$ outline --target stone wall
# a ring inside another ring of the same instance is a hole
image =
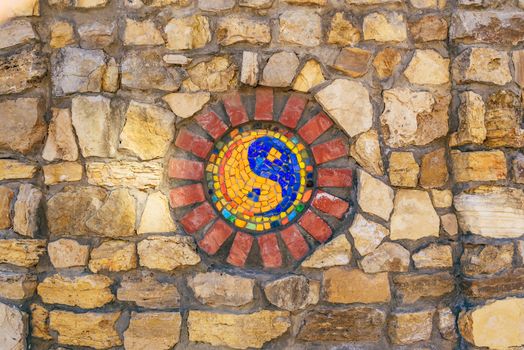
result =
[[[259,348],[284,349],[504,349],[524,346],[524,132],[522,128],[522,89],[524,85],[524,2],[517,0],[194,0],[31,0],[0,27],[0,349],[236,349]],[[310,192],[296,219],[282,222],[282,228],[251,234],[217,211],[206,181],[209,154],[229,130],[271,122],[298,136],[312,157]]]

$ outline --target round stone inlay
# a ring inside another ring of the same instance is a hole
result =
[[[284,226],[296,219],[304,210],[312,196],[314,176],[312,160],[307,148],[295,134],[274,124],[263,127],[250,124],[235,129],[216,143],[206,166],[206,177],[208,192],[215,207],[224,219],[241,229],[260,232],[266,231]]]

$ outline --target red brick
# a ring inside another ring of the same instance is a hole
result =
[[[301,117],[308,100],[303,96],[294,94],[290,96],[282,113],[281,114],[279,122],[284,125],[290,128],[294,129],[297,125]]]
[[[301,137],[309,144],[313,143],[320,136],[333,125],[333,121],[326,115],[322,112],[315,116],[304,125],[298,132]]]
[[[338,138],[321,144],[311,147],[316,163],[319,164],[325,163],[348,155],[348,145],[346,141],[342,138]]]
[[[175,208],[182,207],[197,203],[203,202],[205,199],[204,190],[201,184],[194,184],[190,185],[187,185],[180,187],[175,188],[170,191],[170,202],[172,207]]]
[[[262,236],[258,237],[258,243],[262,260],[264,267],[269,268],[276,268],[282,266],[282,258],[276,235],[277,234],[267,234]]]
[[[202,137],[191,132],[186,129],[182,129],[179,133],[175,142],[176,146],[184,150],[192,153],[198,157],[205,158],[213,147],[213,143]]]
[[[247,113],[241,99],[240,95],[237,93],[233,93],[224,98],[223,102],[226,111],[230,119],[232,126],[237,126],[244,123],[248,122],[249,120]]]
[[[256,120],[264,120],[269,121],[273,120],[273,89],[269,88],[258,88],[256,91],[255,119]]]
[[[189,212],[180,219],[180,223],[184,228],[186,232],[192,234],[196,232],[206,225],[212,220],[216,217],[214,210],[208,202],[205,202]]]
[[[352,187],[352,169],[330,168],[319,168],[317,171],[317,185],[320,187]]]
[[[340,219],[342,218],[349,208],[349,203],[342,199],[332,195],[326,192],[319,190],[316,194],[312,202],[313,207],[317,209],[322,212]]]
[[[229,264],[240,267],[244,266],[251,249],[254,238],[250,235],[242,232],[237,232],[233,243],[228,256],[227,261]]]
[[[189,160],[181,158],[171,158],[169,162],[169,166],[168,175],[172,178],[194,180],[200,180],[203,178],[203,174],[204,166],[202,162]]]
[[[196,116],[195,119],[200,126],[212,137],[216,140],[222,136],[226,132],[228,128],[227,126],[214,111],[209,110]]]
[[[309,246],[296,225],[293,225],[281,231],[281,235],[282,239],[286,245],[290,253],[295,260],[299,260],[303,258],[307,254],[309,250]]]
[[[204,237],[198,244],[200,248],[210,255],[214,255],[231,235],[233,233],[233,229],[225,222],[223,220],[219,219],[211,226],[207,232]]]
[[[310,235],[320,242],[324,242],[328,240],[332,235],[332,231],[328,224],[325,221],[310,210],[307,210],[305,214],[301,218],[299,221],[300,226],[304,228]]]

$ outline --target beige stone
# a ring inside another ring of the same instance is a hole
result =
[[[390,183],[394,186],[409,187],[416,187],[418,182],[419,166],[414,157],[412,152],[391,152],[389,160],[389,168],[388,170]]]
[[[93,249],[91,252],[89,264],[89,268],[92,272],[97,273],[102,270],[112,272],[127,271],[136,268],[138,264],[138,261],[136,253],[136,247],[133,242],[119,241],[106,241],[99,246]]]
[[[361,256],[364,256],[374,251],[381,243],[383,239],[389,235],[389,230],[382,225],[367,219],[360,214],[357,213],[349,230],[353,238],[355,247]]]
[[[34,177],[38,169],[37,165],[33,163],[22,162],[17,160],[9,159],[0,159],[0,180],[30,179]]]
[[[454,197],[454,206],[457,212],[459,223],[462,230],[487,237],[500,238],[516,238],[522,236],[524,229],[524,193],[521,189],[490,186],[481,186],[463,192]]]
[[[451,207],[453,199],[453,195],[451,191],[447,190],[431,189],[431,191],[432,201],[435,208],[447,208]]]
[[[180,73],[173,67],[168,67],[162,59],[162,55],[158,50],[150,49],[138,50],[128,51],[122,59],[120,68],[121,76],[121,85],[123,88],[140,90],[159,90],[169,92],[177,91],[180,86],[181,80]]]
[[[522,184],[524,183],[524,156],[521,152],[513,159],[512,163],[513,181],[517,183]],[[0,206],[1,208],[1,203]],[[1,223],[0,226],[1,228]]]
[[[156,160],[146,162],[130,161],[123,161],[105,162],[100,162],[92,161],[86,163],[86,172],[89,184],[111,188],[120,186],[141,189],[153,189],[158,187],[161,182],[163,174],[163,162]]]
[[[395,208],[391,220],[391,232],[390,237],[392,240],[407,239],[414,240],[429,236],[439,237],[440,220],[432,204],[428,192],[417,190],[399,190],[396,195],[395,200]]]
[[[110,0],[75,0],[75,7],[80,8],[94,8],[105,7],[109,1]]]
[[[414,264],[417,269],[436,269],[451,268],[453,265],[452,247],[449,245],[444,245],[433,243],[428,246],[420,250],[412,255],[412,257]]]
[[[435,150],[424,155],[422,158],[421,166],[420,183],[421,186],[427,188],[431,188],[444,186],[448,180],[448,171],[446,155],[446,148],[439,148]]]
[[[396,288],[396,293],[400,302],[406,304],[412,304],[422,299],[440,298],[452,292],[455,287],[454,277],[449,272],[440,272],[442,273],[428,274],[400,274],[393,277],[393,281]]]
[[[279,18],[279,42],[283,44],[288,44],[305,46],[310,47],[319,46],[322,34],[322,25],[320,16],[315,10],[297,9],[293,10],[284,11]]]
[[[149,160],[162,157],[166,154],[167,150],[173,139],[175,131],[174,121],[176,116],[166,109],[155,106],[134,101],[131,101],[126,112],[126,122],[120,136],[120,142],[119,149],[124,150],[128,152],[142,160]]]
[[[308,60],[305,64],[302,69],[297,76],[293,85],[293,89],[302,92],[306,93],[307,92],[316,86],[323,83],[325,79],[323,74],[321,65],[315,60]]]
[[[445,18],[439,16],[433,15],[429,15],[423,17],[416,21],[409,23],[409,29],[411,34],[416,42],[421,42],[442,41],[447,39],[448,35],[448,23]]]
[[[2,56],[0,59],[0,94],[8,94],[19,93],[33,87],[39,83],[47,71],[47,67],[48,63],[46,58],[37,50],[29,51],[31,49],[27,48],[22,51],[17,50],[17,52]]]
[[[154,192],[148,196],[137,233],[139,234],[150,233],[155,233],[174,232],[177,227],[172,218],[171,215],[167,197],[160,192]]]
[[[210,96],[209,92],[197,92],[195,93],[175,93],[169,94],[163,97],[163,101],[167,102],[172,111],[179,117],[183,118],[187,118],[191,117],[196,113],[202,109],[209,101],[211,96]]]
[[[23,350],[27,349],[27,324],[28,318],[26,314],[14,306],[12,306],[0,303],[0,329],[2,330],[0,333],[0,342],[5,350]]]
[[[140,265],[148,268],[166,271],[170,271],[179,267],[197,265],[201,260],[196,251],[196,246],[192,237],[182,236],[150,236],[138,243],[137,249],[140,257]]]
[[[175,308],[180,306],[180,295],[174,282],[159,282],[150,271],[141,271],[136,274],[132,274],[124,277],[117,291],[117,300],[134,302],[138,306],[151,309],[162,309]]]
[[[51,24],[51,31],[50,46],[53,48],[58,49],[69,45],[75,43],[75,37],[73,25],[67,21],[59,21]]]
[[[14,191],[8,187],[4,186],[0,186],[0,230],[2,230],[10,228],[12,223],[11,218],[11,213],[10,215],[12,201],[14,197]]]
[[[116,25],[115,23],[111,23],[95,21],[91,21],[89,22],[78,26],[77,30],[79,34],[80,38],[80,43],[81,47],[89,49],[104,48],[109,47],[115,40],[115,33]]]
[[[301,5],[313,5],[324,6],[327,4],[327,0],[285,0],[286,2],[290,4]]]
[[[13,21],[8,21],[0,25],[0,49],[10,48],[14,46],[28,43],[38,38],[30,22],[26,20],[11,20]]]
[[[524,50],[516,50],[518,51],[513,51],[512,56],[513,63],[515,71],[514,72],[514,78],[516,83],[522,88],[524,88]]]
[[[267,283],[264,287],[264,293],[269,302],[279,308],[289,311],[296,311],[318,303],[320,294],[320,281],[309,280],[305,277],[300,275],[290,275]]]
[[[391,301],[390,285],[389,287],[388,273],[367,274],[358,269],[348,269],[344,267],[334,267],[325,271],[323,275],[323,283],[327,302],[334,303],[341,303],[345,304],[358,303],[363,303],[367,304],[374,303],[383,303]]]
[[[254,298],[253,290],[255,285],[255,280],[251,279],[219,272],[209,272],[207,273],[200,273],[187,279],[187,285],[191,288],[196,299],[203,304],[214,307],[223,306],[242,306],[253,302]]]
[[[50,260],[53,266],[58,269],[63,268],[86,266],[89,258],[89,245],[84,245],[72,239],[59,239],[48,244],[47,249]]]
[[[239,0],[239,5],[243,7],[246,7],[258,9],[263,9],[270,8],[275,0]]]
[[[189,79],[190,84],[197,89],[187,89],[190,91],[199,90],[207,90],[211,92],[224,92],[232,88],[236,87],[237,81],[236,65],[232,62],[228,56],[217,56],[208,61],[201,62],[188,69]],[[184,82],[185,87],[188,83]]]
[[[83,308],[94,308],[101,307],[114,300],[114,296],[109,288],[113,282],[110,278],[100,275],[86,275],[71,277],[56,274],[44,279],[38,286],[38,293],[43,302],[50,304],[60,304],[73,306],[77,306]]]
[[[449,95],[439,95],[424,91],[414,91],[407,88],[394,88],[383,92],[385,107],[384,111],[380,118],[384,137],[386,144],[392,147],[404,147],[410,145],[425,145],[436,139],[446,135],[448,132],[448,108],[451,99]]]
[[[160,32],[156,27],[155,23],[151,20],[141,21],[136,21],[130,18],[126,18],[126,22],[124,36],[124,45],[164,45],[164,40]]]
[[[342,265],[347,265],[351,260],[352,255],[351,248],[351,244],[347,239],[345,235],[341,234],[329,242],[317,248],[301,265],[304,268],[321,268]]]
[[[271,31],[268,23],[242,17],[235,15],[231,16],[227,16],[221,17],[217,24],[216,35],[218,43],[223,46],[227,46],[239,43],[246,43],[254,45],[267,44],[271,41]]]
[[[521,128],[522,115],[521,114],[521,98],[511,90],[499,90],[489,95],[486,104],[485,125],[486,129],[486,139],[484,145],[490,147],[507,147],[520,148],[524,147],[524,129]]]
[[[460,314],[458,323],[461,334],[468,342],[479,347],[487,347],[491,349],[507,349],[513,347],[518,347],[524,345],[524,333],[516,330],[524,328],[524,299],[520,298],[507,298],[502,300],[491,301],[486,304]]]
[[[381,149],[378,134],[376,130],[370,130],[357,136],[356,140],[351,144],[350,151],[351,157],[355,159],[359,165],[363,167],[365,170],[373,175],[380,176],[384,175],[384,168],[382,160]]]
[[[58,163],[46,165],[43,167],[44,175],[44,180],[46,185],[52,185],[64,182],[70,182],[81,181],[83,173],[83,168],[81,164],[76,162],[64,162],[62,163]]]
[[[371,253],[367,255],[360,261],[360,265],[363,271],[367,273],[390,272],[405,272],[409,270],[410,256],[410,252],[398,243],[384,242],[376,249]]]
[[[122,345],[119,335],[116,329],[116,323],[120,317],[121,312],[112,312],[100,313],[94,312],[80,313],[76,313],[68,311],[54,310],[50,312],[49,321],[49,328],[58,333],[58,342],[68,345],[77,346],[88,346],[97,349],[104,349]]]
[[[258,82],[259,69],[258,58],[258,53],[254,52],[247,51],[243,51],[241,71],[240,81],[245,84],[252,86],[256,86]]]
[[[357,193],[357,200],[360,207],[363,211],[377,216],[387,221],[388,220],[393,209],[393,203],[394,193],[393,189],[381,181],[364,172],[366,171],[359,170],[358,175],[359,179]]]
[[[141,350],[147,348],[162,350],[168,350],[173,348],[178,342],[180,338],[180,332],[182,320],[180,313],[170,312],[141,312],[143,313],[132,312],[129,326],[124,333],[124,346],[126,350]]]
[[[354,45],[360,41],[360,31],[350,21],[345,19],[343,12],[337,12],[331,20],[331,24],[327,40],[328,43],[343,46]]]
[[[384,4],[397,3],[401,1],[397,0],[345,0],[345,3],[348,5],[373,5]]]
[[[199,0],[198,5],[201,10],[214,12],[218,12],[228,10],[234,7],[236,2],[235,0]]]
[[[211,39],[211,35],[207,16],[195,15],[190,17],[176,18],[172,19],[167,25],[164,30],[167,35],[167,48],[171,50],[189,50],[204,47]]]
[[[456,322],[456,318],[452,310],[448,307],[439,307],[437,311],[438,313],[438,326],[441,336],[445,339],[452,341],[456,340],[457,334],[455,327]]]
[[[363,32],[364,40],[374,40],[378,42],[401,42],[407,40],[407,32],[405,20],[402,14],[393,12],[387,13],[379,13],[375,12],[365,16],[363,22]]]
[[[412,84],[427,85],[437,85],[449,83],[449,68],[450,60],[447,58],[443,58],[437,51],[430,49],[425,50],[417,49],[404,73],[406,77]]]
[[[299,65],[299,60],[293,52],[282,51],[274,54],[270,57],[262,73],[262,77],[260,83],[262,85],[273,87],[286,87],[290,86],[294,78]]]
[[[30,297],[34,294],[37,284],[37,279],[35,275],[23,272],[16,272],[6,269],[0,268],[0,297],[2,298],[21,301]]]
[[[503,152],[498,150],[490,151],[462,152],[455,150],[451,152],[451,157],[454,177],[456,182],[481,181],[493,181],[505,179],[507,176],[507,168],[505,156]]]
[[[14,206],[13,229],[17,233],[24,236],[33,237],[39,232],[39,223],[40,225],[39,213],[43,196],[42,190],[30,184],[23,184],[20,185],[16,201]]]
[[[110,104],[110,99],[100,95],[101,96],[77,96],[72,99],[72,122],[78,137],[80,149],[84,157],[111,157],[115,155],[117,149],[118,139],[118,130],[120,126],[116,117],[112,114]]]
[[[31,267],[37,265],[41,257],[45,252],[46,241],[38,239],[2,239],[0,242],[0,263],[5,263],[23,267]]]
[[[49,314],[48,310],[41,306],[37,304],[30,304],[31,314],[31,336],[46,340],[51,340],[53,339],[49,332],[48,322]]]
[[[410,0],[411,5],[415,8],[420,9],[443,9],[446,5],[446,0]]]
[[[6,100],[0,103],[0,109],[2,112],[2,128],[3,132],[0,135],[0,151],[19,152],[23,154],[27,154],[43,141],[46,133],[46,125],[43,116],[45,112],[43,100],[39,98],[18,98],[14,100]]]
[[[97,211],[93,216],[86,221],[86,226],[94,233],[101,236],[110,237],[121,237],[134,235],[136,219],[136,199],[125,189],[115,189],[109,196],[103,205]]]
[[[352,137],[360,133],[368,131],[372,127],[373,115],[373,107],[371,103],[368,90],[359,82],[343,79],[337,79],[314,95],[315,99],[334,120]]]
[[[504,85],[510,82],[512,78],[509,68],[509,57],[506,52],[498,51],[492,48],[487,48],[479,47],[477,48],[469,48],[461,52],[454,60],[452,68],[453,78],[457,84],[474,83],[490,83],[498,85]]]
[[[280,336],[286,332],[291,324],[288,311],[274,311],[264,310],[248,314],[229,314],[190,310],[188,318],[188,322],[189,340],[193,342],[201,342],[210,344],[214,346],[227,346],[235,349],[260,348],[267,342]]]
[[[459,119],[459,127],[456,133],[453,133],[450,137],[449,145],[453,147],[471,143],[476,144],[482,144],[486,137],[486,128],[484,124],[485,116],[485,106],[482,97],[472,91],[467,91],[460,94],[460,102],[461,102],[458,113]]]
[[[379,78],[384,79],[388,78],[392,76],[395,70],[401,62],[402,57],[401,52],[397,49],[388,47],[377,53],[373,61],[373,65],[376,71]]]
[[[357,78],[362,76],[366,74],[369,68],[369,62],[373,53],[365,49],[357,48],[347,47],[342,49],[337,57],[332,67],[353,78]]]
[[[417,343],[421,341],[426,341],[430,339],[433,325],[432,319],[435,312],[434,308],[429,310],[425,310],[410,312],[396,312],[391,315],[388,321],[388,333],[393,344],[401,345]]]
[[[192,62],[192,58],[190,58],[184,55],[178,54],[168,54],[163,56],[163,61],[169,64],[185,66]]]
[[[49,126],[47,139],[42,154],[43,158],[48,161],[62,160],[67,161],[76,161],[78,158],[78,147],[76,143],[75,135],[73,129],[71,113],[70,109],[52,108],[52,118]]]
[[[452,213],[450,213],[442,216],[441,217],[441,223],[442,227],[447,234],[451,236],[456,236],[458,233],[458,221],[456,215]]]
[[[475,245],[471,244],[465,245],[462,257],[461,258],[461,267],[464,274],[468,276],[492,275],[511,268],[514,255],[514,247],[512,243],[497,245]]]

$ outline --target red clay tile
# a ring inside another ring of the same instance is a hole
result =
[[[200,248],[210,255],[214,255],[220,248],[233,232],[233,230],[227,223],[220,219],[218,219],[209,229],[202,240],[198,244]]]
[[[317,171],[317,185],[320,187],[352,187],[352,169],[328,168],[319,168]]]
[[[173,208],[183,207],[189,205],[202,202],[205,200],[204,190],[201,184],[193,184],[191,185],[187,185],[180,187],[175,188],[170,191],[170,203]]]
[[[262,260],[264,267],[269,268],[276,268],[282,266],[282,258],[276,235],[277,234],[266,234],[258,237],[258,243]]]
[[[170,158],[169,165],[168,174],[170,178],[184,179],[193,180],[200,180],[203,178],[203,174],[204,166],[202,162],[189,160],[181,158]]]
[[[303,258],[309,251],[309,247],[305,239],[300,232],[296,225],[292,225],[281,231],[281,235],[282,239],[286,245],[290,253],[295,260],[299,260]]]
[[[308,121],[297,133],[309,144],[313,143],[320,136],[333,125],[333,121],[325,114],[321,112]]]
[[[319,190],[316,194],[312,202],[313,207],[317,209],[322,212],[340,219],[342,218],[349,208],[349,203],[342,199],[338,197],[332,195],[326,192]]]
[[[248,122],[249,120],[247,113],[241,99],[240,95],[238,93],[234,93],[227,96],[223,101],[225,109],[230,119],[232,126],[237,126],[244,123]]]
[[[214,210],[208,202],[204,202],[204,203],[197,207],[192,210],[183,216],[180,220],[181,225],[183,226],[186,232],[192,234],[196,232],[209,223],[213,219],[216,217]]]
[[[206,158],[206,157],[213,146],[213,143],[202,137],[191,132],[186,129],[182,129],[179,133],[175,142],[176,146],[182,149],[192,153],[198,157],[202,158]]]
[[[269,88],[258,88],[256,91],[255,117],[255,120],[262,120],[269,121],[273,120],[273,89]]]
[[[227,261],[229,264],[240,267],[244,266],[248,256],[251,249],[254,238],[251,235],[240,232],[237,232],[233,243],[228,256]]]
[[[228,128],[226,124],[221,120],[215,112],[209,110],[196,116],[195,119],[200,126],[212,137],[216,140],[222,136],[226,132]]]
[[[325,221],[310,210],[307,210],[304,214],[299,221],[299,225],[305,229],[310,235],[320,242],[324,242],[328,240],[332,235],[332,231],[328,224]]]
[[[299,95],[291,95],[288,100],[279,120],[280,123],[290,128],[294,129],[297,125],[301,117],[305,107],[307,103],[307,98]]]
[[[348,145],[346,141],[341,138],[337,138],[321,144],[311,147],[312,152],[314,157],[317,164],[325,163],[348,155]]]

